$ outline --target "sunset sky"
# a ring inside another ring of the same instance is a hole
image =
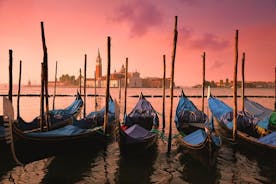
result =
[[[139,71],[142,77],[162,76],[162,55],[165,54],[167,58],[167,75],[170,75],[173,37],[174,16],[178,16],[178,29],[179,33],[176,53],[175,74],[176,85],[189,86],[201,83],[202,79],[202,52],[206,51],[206,80],[233,79],[234,45],[235,30],[239,28],[239,61],[241,61],[242,52],[246,52],[246,81],[274,81],[274,68],[276,64],[276,0],[270,0],[146,0],[5,0],[0,0],[0,83],[8,83],[8,63],[9,49],[13,49],[14,63],[14,84],[17,84],[19,60],[23,62],[22,84],[29,80],[33,83],[40,83],[40,64],[43,59],[43,54],[41,38],[40,21],[44,22],[46,40],[49,61],[49,80],[54,80],[55,62],[58,61],[58,77],[62,74],[78,75],[79,68],[84,66],[84,54],[87,54],[88,62],[87,77],[94,77],[95,64],[98,48],[99,48],[103,61],[103,74],[106,74],[107,50],[107,36],[111,36],[111,72],[118,70],[125,62],[125,58],[129,57],[129,71]],[[239,80],[241,75],[239,70]]]

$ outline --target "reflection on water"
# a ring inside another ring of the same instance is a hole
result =
[[[117,179],[116,183],[128,184],[129,183],[137,184],[142,183],[146,183],[144,184],[150,183],[150,178],[152,174],[153,170],[153,166],[155,162],[157,154],[157,146],[154,146],[153,148],[142,153],[137,154],[133,153],[129,155],[121,155],[120,158],[118,162],[119,167],[116,176],[117,174]]]
[[[185,154],[179,152],[174,142],[172,146],[172,153],[167,157],[167,144],[159,140],[157,148],[138,156],[124,156],[120,154],[119,148],[117,142],[112,142],[102,149],[96,150],[92,147],[86,150],[79,151],[73,147],[65,152],[58,153],[50,157],[29,163],[23,167],[15,165],[11,160],[11,157],[7,151],[0,149],[0,183],[9,183],[13,182],[20,183],[155,183],[159,184],[174,183],[276,183],[276,161],[275,157],[269,158],[258,155],[248,150],[240,148],[225,141],[218,152],[215,165],[209,168]],[[39,114],[39,97],[22,97],[21,102],[21,114],[26,120],[30,120]],[[141,91],[146,95],[162,95],[161,89],[129,89],[129,96],[134,95],[138,95]],[[245,94],[252,95],[274,95],[273,89],[248,89]],[[56,97],[56,108],[62,108],[70,104],[74,97]],[[162,98],[148,98],[156,110],[161,113],[162,111]],[[256,98],[255,100],[272,109],[274,100],[266,98]],[[231,89],[214,89],[212,93],[215,95],[232,95]],[[68,88],[58,88],[56,93],[63,94],[75,94],[76,89]],[[139,98],[128,97],[127,112],[130,112]],[[201,95],[201,89],[196,89],[186,88],[185,91],[186,95]],[[87,97],[87,112],[94,111],[94,99],[91,97]],[[38,93],[40,88],[23,88],[21,93]],[[111,93],[114,99],[118,99],[118,89],[111,88]],[[166,100],[166,121],[168,124],[169,104],[169,97]],[[197,98],[190,99],[199,107],[201,106],[201,99]],[[232,98],[222,98],[223,101],[232,106]],[[98,101],[99,107],[103,107],[104,98],[100,97]],[[99,94],[104,94],[105,89],[98,89]],[[0,89],[1,94],[7,93],[7,89]],[[173,123],[173,125],[173,134],[178,134]],[[174,108],[176,107],[178,99],[174,98]],[[87,91],[90,95],[94,90],[90,88]],[[180,94],[180,90],[176,90],[175,95]],[[207,109],[207,100],[205,100],[205,109]],[[167,126],[165,134],[168,135]],[[54,91],[50,88],[50,94]],[[169,89],[165,92],[169,95]],[[31,150],[28,151],[32,154]]]

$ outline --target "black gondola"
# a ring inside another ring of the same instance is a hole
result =
[[[146,150],[151,147],[156,143],[158,136],[157,132],[153,129],[157,129],[159,125],[159,119],[157,113],[150,103],[150,102],[146,100],[142,93],[141,93],[138,101],[136,105],[132,111],[127,115],[125,115],[123,124],[121,125],[119,122],[119,144],[121,152],[125,153],[136,152],[140,152]]]

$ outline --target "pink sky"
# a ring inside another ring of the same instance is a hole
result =
[[[239,46],[239,59],[241,60],[242,52],[246,52],[246,80],[274,81],[274,68],[276,64],[276,0],[243,0],[239,1],[229,0],[208,0],[204,1],[198,0],[129,0],[98,0],[0,0],[0,83],[8,83],[8,50],[12,49],[14,53],[14,84],[17,84],[19,60],[23,61],[23,74],[22,82],[26,83],[29,79],[34,83],[40,83],[40,67],[43,57],[41,38],[40,21],[44,21],[46,40],[49,61],[49,79],[54,80],[55,62],[58,61],[58,77],[62,74],[78,75],[79,69],[83,67],[85,53],[88,58],[88,77],[93,77],[97,52],[99,47],[103,61],[103,73],[106,74],[107,42],[107,36],[111,36],[111,65],[111,71],[118,70],[125,61],[125,57],[129,57],[129,71],[139,71],[142,77],[162,76],[162,55],[167,54],[167,75],[170,75],[170,71],[173,37],[174,16],[178,16],[178,27],[179,35],[176,56],[175,81],[177,85],[189,86],[201,83],[202,77],[202,53],[206,50],[206,80],[232,79],[234,56],[234,44],[235,30],[240,29]]]

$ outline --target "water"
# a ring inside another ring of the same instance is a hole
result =
[[[12,160],[10,155],[4,151],[0,153],[0,183],[107,183],[158,183],[162,184],[171,183],[276,183],[276,159],[262,157],[245,149],[241,149],[224,141],[220,149],[216,158],[216,164],[211,168],[207,167],[201,163],[178,151],[175,143],[172,144],[172,154],[168,157],[166,153],[167,149],[167,144],[159,140],[157,147],[148,152],[141,155],[133,156],[121,156],[117,142],[112,142],[105,148],[98,150],[92,150],[80,151],[74,150],[59,154],[40,160],[29,163],[23,167],[15,165]],[[39,97],[21,97],[20,113],[24,119],[30,121],[34,117],[39,114]],[[162,89],[128,89],[128,95],[138,95],[141,91],[146,95],[162,95]],[[246,95],[274,95],[273,89],[246,89]],[[56,108],[63,108],[72,102],[75,97],[56,97]],[[254,100],[273,110],[274,103],[274,99],[268,98],[254,98]],[[162,98],[147,98],[158,112],[162,113]],[[57,88],[57,94],[75,94],[77,88]],[[212,95],[232,95],[231,89],[213,89]],[[130,112],[139,98],[127,97],[127,112]],[[185,88],[185,95],[201,95],[201,89]],[[26,87],[21,90],[21,94],[34,93],[39,94],[39,87],[26,88]],[[166,135],[168,135],[169,109],[169,97],[166,100]],[[87,112],[94,110],[94,99],[91,97],[87,97]],[[112,88],[111,91],[112,96],[118,100],[118,89]],[[190,98],[199,108],[201,105],[201,99],[197,98]],[[104,106],[105,99],[101,96],[98,101],[100,107]],[[232,98],[222,98],[223,101],[232,106]],[[7,89],[0,89],[0,94],[7,94]],[[104,94],[105,89],[98,89],[98,94]],[[87,93],[92,94],[95,89],[88,88]],[[178,98],[174,98],[174,111],[178,101]],[[173,134],[177,134],[174,124],[173,125]],[[180,94],[180,90],[176,89],[174,94]],[[14,107],[16,107],[16,98],[14,98]],[[205,100],[205,109],[207,109],[207,100]],[[165,93],[169,96],[169,88]],[[52,99],[50,99],[50,107],[52,107]],[[48,92],[52,94],[53,88]],[[163,126],[160,121],[160,128]]]

